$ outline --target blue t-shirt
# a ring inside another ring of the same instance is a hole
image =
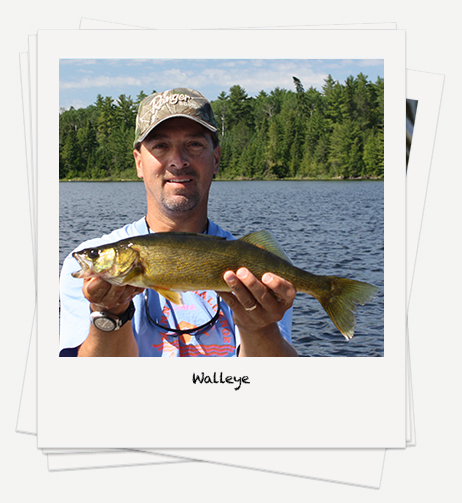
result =
[[[183,306],[175,305],[153,290],[147,289],[144,293],[136,296],[133,300],[135,307],[135,314],[132,321],[134,335],[138,345],[140,357],[160,357],[209,356],[232,357],[236,356],[240,341],[238,327],[234,326],[232,312],[228,305],[212,291],[183,292]],[[77,356],[77,349],[87,338],[90,327],[90,314],[89,303],[82,293],[83,279],[72,278],[71,273],[81,268],[70,253],[63,263],[60,281],[60,356]],[[96,239],[92,239],[83,243],[74,251],[118,241],[130,237],[146,234],[148,231],[144,217],[138,221]],[[289,309],[279,324],[281,334],[287,341],[291,342],[292,309]],[[209,220],[208,234],[233,239],[232,235]],[[174,333],[168,329],[193,330],[209,322],[219,312],[216,322],[199,333]]]

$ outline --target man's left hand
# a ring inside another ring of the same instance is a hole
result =
[[[236,325],[248,331],[259,330],[281,320],[287,310],[291,308],[296,295],[296,290],[290,282],[272,273],[265,273],[260,281],[247,268],[241,268],[237,272],[227,271],[224,275],[225,282],[232,288],[232,293],[226,292],[219,292],[220,295],[233,311]]]

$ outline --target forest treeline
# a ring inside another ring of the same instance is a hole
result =
[[[328,75],[321,92],[311,86],[307,91],[298,77],[293,77],[295,91],[276,88],[268,93],[262,91],[255,97],[250,97],[242,86],[235,85],[211,102],[217,121],[222,154],[219,179],[348,178],[384,178],[384,80],[380,77],[374,82],[369,81],[367,76],[361,73],[357,77],[349,76],[342,85]],[[138,104],[146,95],[142,90],[135,100],[124,94],[115,99],[98,95],[95,104],[78,109],[61,110],[59,120],[59,179],[136,179],[132,145]]]

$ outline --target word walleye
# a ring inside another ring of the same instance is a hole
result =
[[[213,373],[213,377],[206,375],[202,371],[202,376],[197,375],[193,372],[192,380],[194,384],[199,383],[223,384],[226,383],[231,384],[236,383],[240,383],[234,390],[239,390],[242,383],[250,384],[249,377],[247,376],[240,377],[230,376],[223,377],[223,372],[219,372],[219,379],[216,372]]]

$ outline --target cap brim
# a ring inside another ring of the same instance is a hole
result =
[[[217,128],[211,125],[206,122],[199,119],[186,114],[173,114],[157,122],[135,141],[134,146],[135,146],[145,140],[148,135],[160,124],[170,119],[175,118],[187,118],[196,122],[200,124],[215,134],[217,132]]]

